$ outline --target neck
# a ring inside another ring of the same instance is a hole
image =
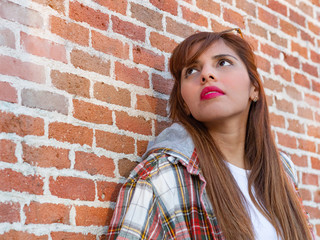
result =
[[[214,124],[214,127],[208,126],[209,132],[213,138],[228,162],[236,166],[241,168],[245,168],[244,153],[245,142],[246,124],[241,124],[227,123],[225,122],[221,125]]]

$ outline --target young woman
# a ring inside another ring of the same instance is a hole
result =
[[[238,35],[229,30],[217,33],[202,32],[190,36],[176,47],[170,60],[170,70],[174,78],[175,82],[170,98],[170,116],[176,123],[166,129],[150,144],[141,164],[136,167],[122,188],[107,235],[111,239],[184,239],[271,240],[275,239],[290,240],[308,240],[313,239],[312,229],[295,187],[296,181],[292,162],[282,153],[277,150],[270,129],[266,97],[257,70],[253,52],[249,44]],[[232,29],[241,33],[240,29]]]

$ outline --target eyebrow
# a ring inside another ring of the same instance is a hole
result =
[[[230,54],[219,54],[214,56],[213,55],[212,59],[218,59],[224,57],[231,57],[235,59],[236,60],[237,60],[239,59],[234,56]]]

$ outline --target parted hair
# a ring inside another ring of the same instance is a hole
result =
[[[236,34],[223,32],[199,32],[187,38],[175,48],[170,59],[170,69],[175,81],[170,97],[170,117],[175,121],[181,122],[185,127],[192,137],[197,153],[201,170],[207,183],[206,189],[220,227],[226,240],[254,240],[255,238],[251,221],[245,205],[245,200],[229,169],[225,163],[225,158],[215,141],[204,124],[198,121],[186,110],[184,101],[181,94],[181,76],[183,68],[193,62],[210,46],[219,39],[223,40],[226,45],[235,51],[245,65],[251,82],[258,91],[259,98],[257,102],[251,102],[246,126],[245,147],[245,167],[251,170],[248,180],[249,195],[258,210],[272,223],[281,239],[292,240],[312,239],[305,214],[291,181],[284,169],[271,132],[267,102],[263,87],[257,69],[253,49],[249,43]],[[197,50],[191,52],[197,43]]]

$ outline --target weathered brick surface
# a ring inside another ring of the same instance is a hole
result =
[[[0,239],[53,239],[104,239],[120,188],[147,149],[148,142],[172,123],[168,117],[168,100],[174,81],[169,72],[169,61],[171,52],[183,38],[200,31],[221,31],[233,27],[240,27],[246,40],[251,44],[255,52],[258,69],[266,91],[273,136],[279,149],[290,156],[297,168],[301,196],[314,226],[316,239],[320,239],[320,192],[318,188],[320,172],[320,67],[320,5],[318,0],[303,1],[289,0],[225,1],[211,0],[88,0],[32,0],[26,1],[0,0]]]

